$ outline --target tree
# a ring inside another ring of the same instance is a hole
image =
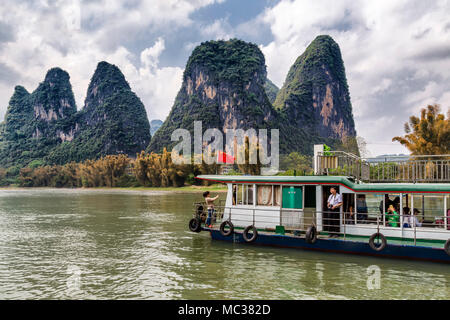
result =
[[[349,153],[356,154],[354,155],[360,156],[360,153],[358,137],[352,136],[344,136],[340,143],[336,146],[336,150],[339,151],[343,151]]]
[[[305,173],[311,173],[312,169],[312,158],[309,156],[303,155],[297,152],[293,152],[288,155],[284,155],[280,157],[280,169],[285,170],[291,171],[295,170],[297,174],[301,175]]]
[[[256,138],[251,141],[247,135],[243,146],[238,147],[238,155],[237,160],[242,159],[244,163],[238,163],[238,167],[240,171],[244,174],[253,175],[258,175],[261,173],[261,169],[262,165],[260,160],[260,156],[257,155],[261,155],[262,149]]]
[[[440,106],[435,104],[436,105],[429,105],[421,110],[420,118],[414,116],[410,116],[409,123],[405,123],[405,131],[406,135],[404,137],[398,136],[395,137],[391,140],[399,142],[411,151],[412,155],[431,155],[446,154],[450,153],[450,109],[447,113],[447,118],[446,120],[444,114],[440,114]]]

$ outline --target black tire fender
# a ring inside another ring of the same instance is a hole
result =
[[[231,221],[225,220],[227,221],[222,222],[219,229],[221,234],[226,237],[232,235],[234,231],[234,227]],[[225,230],[225,227],[228,225],[229,229],[227,230],[229,231]]]
[[[202,230],[201,226],[201,222],[199,218],[192,218],[189,222],[189,227],[190,231],[198,233],[199,232]]]
[[[370,237],[369,242],[369,246],[375,251],[379,252],[383,250],[386,246],[387,245],[387,241],[383,234],[379,233],[375,233]],[[378,247],[375,243],[375,239],[378,238],[381,240],[381,243]]]
[[[450,239],[448,239],[445,244],[444,246],[444,250],[450,257]]]
[[[256,228],[254,225],[250,225],[245,228],[242,235],[243,235],[244,240],[248,243],[250,243],[256,240],[258,236],[258,233]],[[249,235],[250,231],[252,234],[252,236],[250,238]]]
[[[305,238],[306,242],[310,244],[314,244],[317,240],[317,230],[315,226],[309,226],[306,232]]]

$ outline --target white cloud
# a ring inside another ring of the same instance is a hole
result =
[[[173,104],[175,96],[181,86],[183,69],[176,67],[167,67],[159,68],[159,57],[165,48],[164,40],[159,37],[153,46],[142,51],[140,57],[142,65],[138,72],[139,76],[136,86],[140,96],[144,98],[148,103],[147,112],[151,118],[156,118],[164,120]]]
[[[210,39],[219,40],[227,40],[233,37],[235,35],[234,34],[231,27],[228,22],[226,18],[222,18],[224,19],[219,19],[208,25],[202,27],[201,30],[201,34],[205,37]]]
[[[125,44],[141,33],[150,32],[158,34],[158,30],[176,29],[192,25],[191,13],[200,8],[221,1],[213,0],[194,0],[108,1],[104,0],[94,1],[45,1],[22,3],[10,0],[5,0],[0,8],[0,22],[4,25],[13,26],[15,31],[13,41],[0,43],[0,61],[10,70],[16,70],[19,76],[9,83],[0,81],[0,119],[4,117],[9,99],[16,84],[24,85],[31,93],[43,79],[47,70],[57,66],[69,72],[78,108],[82,107],[89,82],[98,62],[104,60],[117,65],[130,83],[132,88],[140,97],[146,107],[150,118],[157,117],[164,119],[171,107],[176,94],[181,84],[182,69],[178,67],[160,67],[159,59],[165,48],[163,38],[158,38],[152,46],[139,52],[130,50]]]
[[[174,50],[172,36],[187,37],[179,42],[179,51],[188,52],[203,40],[237,37],[261,38],[267,44],[259,46],[265,55],[269,78],[281,87],[291,65],[318,34],[330,34],[340,45],[346,68],[358,134],[364,137],[372,154],[386,153],[387,148],[397,148],[397,152],[406,152],[403,148],[390,143],[392,136],[403,134],[403,123],[427,103],[440,103],[444,110],[450,106],[450,0],[424,1],[319,0],[282,1],[251,20],[231,26],[229,12],[212,19],[194,21],[193,14],[198,9],[224,0],[183,0],[83,1],[81,8],[77,11],[78,0],[67,0],[19,2],[4,0],[0,9],[0,69],[0,119],[4,116],[8,101],[16,84],[22,84],[30,91],[34,90],[51,67],[58,66],[69,72],[78,107],[82,108],[88,84],[98,62],[104,60],[118,65],[146,107],[150,118],[164,119],[169,112],[182,81],[182,69],[165,58],[172,55]],[[272,37],[259,36],[268,30],[272,33]],[[265,39],[274,38],[268,44]],[[237,16],[241,12],[231,12]]]

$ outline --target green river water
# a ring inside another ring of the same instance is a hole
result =
[[[0,299],[450,299],[450,269],[448,265],[361,257],[355,256],[261,247],[212,241],[208,233],[193,234],[188,229],[187,224],[192,215],[192,203],[201,199],[201,194],[139,191],[106,190],[29,189],[23,190],[0,190]],[[380,277],[372,280],[379,270]]]

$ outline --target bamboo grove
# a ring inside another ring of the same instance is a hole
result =
[[[141,186],[148,187],[179,187],[185,185],[185,183],[193,184],[200,183],[193,178],[199,174],[209,174],[216,173],[218,169],[218,164],[208,165],[204,163],[200,165],[179,165],[174,163],[171,158],[171,153],[164,149],[161,154],[152,153],[148,154],[143,151],[134,159],[130,158],[125,155],[108,155],[96,160],[87,160],[81,163],[72,162],[64,165],[49,165],[32,168],[28,167],[20,169],[18,180],[19,187],[66,187],[70,188],[81,187],[137,187]]]

